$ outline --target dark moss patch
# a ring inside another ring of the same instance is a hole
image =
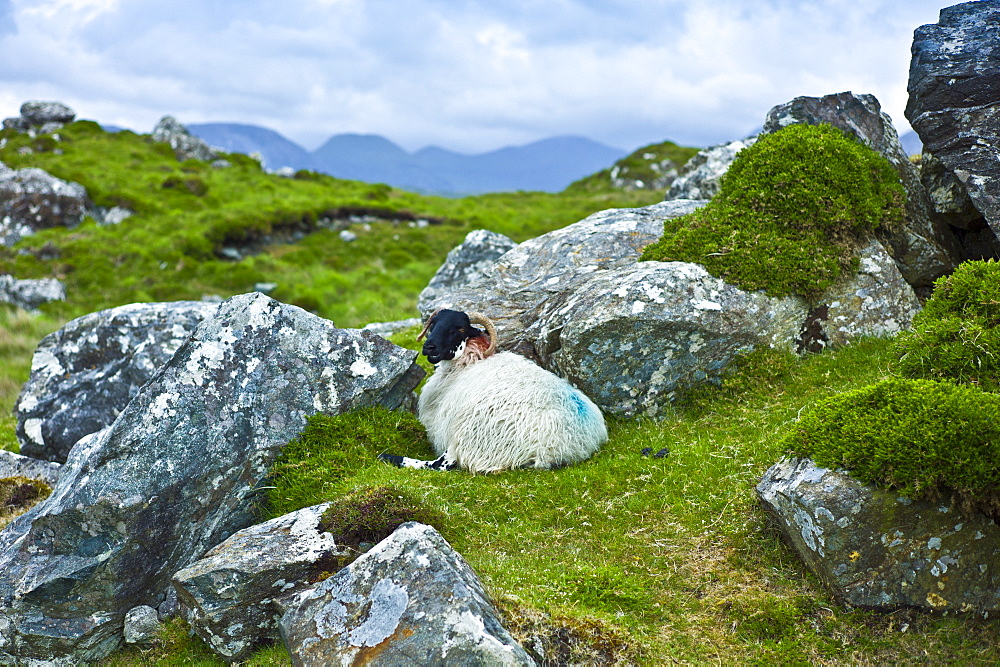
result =
[[[857,271],[856,251],[877,228],[891,228],[903,222],[905,193],[892,166],[883,157],[829,125],[793,125],[761,138],[739,154],[720,183],[720,191],[707,206],[689,215],[666,222],[663,238],[645,249],[641,260],[694,262],[703,265],[711,273],[747,291],[764,290],[775,296],[798,294],[809,297],[821,293],[842,274]]]
[[[1000,506],[1000,395],[984,392],[976,387],[935,381],[894,378],[823,400],[802,415],[783,443],[791,452],[810,457],[822,467],[845,467],[858,480],[898,490],[907,496],[932,500],[954,494],[963,506],[978,508],[997,517]]]
[[[938,279],[931,297],[922,311],[915,316],[912,329],[899,336],[895,346],[900,358],[895,369],[902,375],[913,378],[946,379],[976,385],[987,391],[1000,391],[1000,263],[991,260],[965,262],[951,275]]]
[[[412,521],[434,526],[439,529],[444,525],[444,517],[440,512],[427,508],[410,494],[399,489],[385,486],[363,488],[335,501],[323,515],[320,522],[320,530],[331,533],[337,545],[359,550],[363,544],[374,545],[387,537],[403,524]]]

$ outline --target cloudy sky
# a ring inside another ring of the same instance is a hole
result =
[[[687,145],[704,146],[745,136],[761,124],[769,108],[800,95],[820,95],[848,90],[874,94],[902,132],[909,129],[903,114],[912,33],[918,25],[936,22],[944,0],[411,0],[0,0],[0,117],[16,116],[21,103],[29,99],[58,100],[73,106],[79,116],[148,133],[160,117],[171,113],[183,123],[226,121],[268,126],[311,150],[337,132],[379,133],[411,151],[431,144],[471,154],[557,135],[582,135],[625,150],[668,139]]]

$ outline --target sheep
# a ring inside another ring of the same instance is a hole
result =
[[[496,330],[490,320],[481,314],[442,309],[432,315],[418,340],[427,335],[421,351],[436,368],[418,399],[418,415],[439,458],[431,462],[384,454],[380,458],[401,467],[453,470],[461,468],[473,473],[495,472],[507,469],[530,467],[548,469],[582,461],[588,458],[608,439],[602,412],[588,397],[568,382],[519,355],[509,352],[496,353]],[[486,332],[476,329],[473,324],[484,325]]]

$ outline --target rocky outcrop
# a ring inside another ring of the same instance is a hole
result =
[[[884,232],[883,240],[907,281],[915,287],[928,287],[939,277],[950,272],[964,257],[951,229],[941,220],[932,215],[932,207],[917,170],[902,147],[890,117],[882,111],[878,100],[872,95],[844,92],[820,97],[799,97],[770,109],[761,134],[773,133],[786,126],[798,123],[814,125],[824,123],[834,126],[851,135],[885,158],[893,165],[906,191],[906,223],[900,230]]]
[[[64,284],[57,279],[53,278],[19,280],[8,274],[2,274],[0,278],[0,302],[8,303],[27,310],[34,310],[46,303],[65,300],[66,296]]]
[[[42,481],[51,486],[56,484],[61,473],[62,466],[57,463],[40,460],[0,449],[0,478],[15,477],[24,477]]]
[[[810,459],[783,459],[766,472],[756,491],[765,509],[791,547],[838,599],[851,606],[888,611],[907,606],[936,611],[993,611],[1000,608],[1000,568],[995,557],[1000,545],[1000,527],[983,514],[962,514],[948,504],[914,501],[857,481],[844,472],[817,467]]]
[[[449,252],[444,262],[418,297],[418,308],[424,311],[427,305],[444,292],[456,290],[482,277],[498,258],[517,245],[514,241],[503,235],[486,230],[474,230],[467,235],[464,241]]]
[[[3,119],[3,128],[34,134],[42,134],[55,131],[74,120],[76,115],[72,109],[61,102],[49,101],[29,101],[22,104],[19,117]]]
[[[982,214],[995,235],[1000,236],[1000,165],[997,148],[1000,144],[1000,47],[996,39],[996,29],[1000,21],[1000,0],[985,0],[978,2],[967,2],[940,10],[938,23],[918,27],[914,33],[908,85],[909,99],[904,113],[923,143],[925,153],[929,153],[942,162],[965,188],[973,204]]]
[[[11,246],[40,229],[62,226],[73,228],[78,225],[93,207],[82,185],[61,180],[38,168],[15,169],[0,170],[0,243]]]
[[[336,570],[337,558],[350,551],[336,545],[330,533],[319,531],[320,520],[329,502],[297,511],[240,531],[209,551],[203,558],[174,575],[173,584],[177,591],[182,613],[196,633],[219,655],[229,662],[245,660],[257,646],[279,640],[275,599],[289,596],[310,585],[326,572]]]
[[[307,416],[319,411],[335,414],[374,404],[395,408],[408,399],[423,373],[413,362],[416,355],[367,332],[337,329],[331,323],[259,294],[236,296],[220,305],[217,315],[202,322],[189,339],[128,404],[109,428],[84,438],[74,446],[51,497],[18,518],[0,534],[0,662],[23,662],[58,659],[80,663],[103,658],[122,643],[125,613],[139,605],[159,606],[172,576],[238,530],[253,524],[268,467],[286,443],[301,432]]]
[[[109,426],[155,372],[172,357],[200,323],[218,310],[218,305],[200,301],[133,304],[89,314],[71,321],[41,341],[34,353],[31,373],[20,393],[16,407],[17,424],[16,431],[23,454],[48,461],[65,461],[70,449],[80,438]]]
[[[710,199],[718,193],[721,179],[739,152],[756,142],[756,137],[742,139],[704,149],[688,161],[684,166],[679,176],[672,181],[665,200],[688,199],[695,200]]]
[[[283,602],[285,611],[278,625],[295,665],[344,664],[462,664],[531,665],[535,663],[502,626],[482,586],[472,569],[432,527],[412,522],[403,525],[358,560],[331,577]]]
[[[645,208],[602,211],[580,222],[523,243],[503,255],[481,279],[424,304],[422,313],[425,318],[439,306],[483,313],[497,324],[499,347],[521,353],[580,387],[604,410],[627,415],[661,416],[680,392],[696,383],[717,379],[737,353],[762,345],[806,349],[840,344],[861,335],[889,335],[907,326],[918,306],[912,290],[879,243],[874,240],[861,260],[862,272],[846,277],[813,302],[797,297],[774,299],[762,293],[747,293],[711,276],[699,265],[676,262],[637,262],[643,248],[661,237],[664,220],[692,212],[705,202],[676,199]]]
[[[179,161],[190,159],[206,161],[214,161],[219,157],[203,140],[190,133],[187,129],[173,117],[168,115],[161,118],[152,131],[152,140],[169,143]]]

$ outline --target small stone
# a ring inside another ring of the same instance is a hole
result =
[[[124,633],[125,641],[130,644],[140,643],[152,639],[160,628],[160,622],[157,610],[147,605],[141,605],[131,609],[125,616]]]

